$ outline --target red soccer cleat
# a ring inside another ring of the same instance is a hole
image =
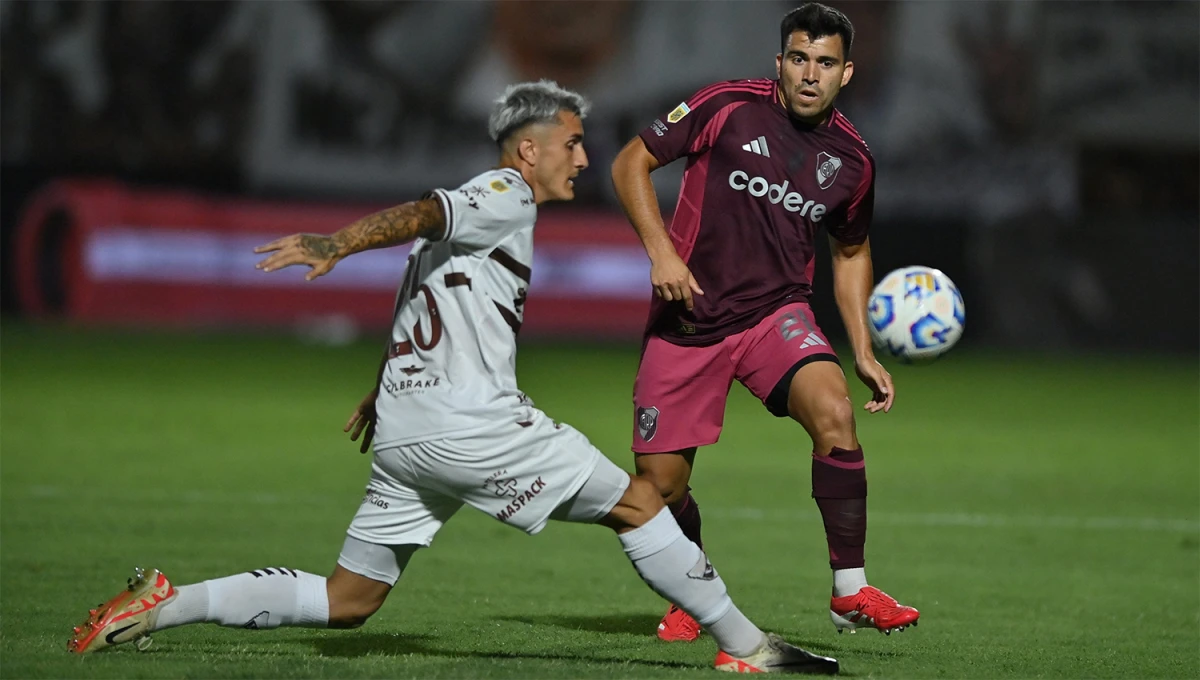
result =
[[[701,627],[694,619],[683,610],[672,604],[658,626],[657,635],[660,639],[668,642],[681,641],[690,642],[695,640],[700,636]]]
[[[894,630],[902,631],[910,625],[915,627],[918,623],[919,613],[917,609],[899,604],[894,598],[872,586],[865,586],[853,595],[831,598],[830,616],[839,633],[846,629],[853,633],[859,627],[872,627],[888,635]]]
[[[149,647],[151,640],[147,635],[154,630],[160,610],[159,606],[174,599],[177,592],[166,576],[154,569],[146,570],[139,567],[125,589],[107,602],[90,611],[86,621],[73,629],[73,634],[68,644],[68,651],[79,654],[88,653],[127,642],[135,642],[138,649],[143,651]]]

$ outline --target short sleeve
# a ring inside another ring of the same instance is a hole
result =
[[[863,162],[862,176],[841,219],[831,225],[830,234],[840,242],[850,245],[862,244],[867,238],[873,216],[875,193],[875,162],[869,153],[864,154],[860,152]]]
[[[657,119],[639,135],[650,152],[662,166],[684,156],[703,153],[711,147],[720,125],[713,125],[724,119],[736,107],[746,103],[754,96],[766,96],[774,86],[771,81],[731,81],[712,85],[697,92],[666,115]]]
[[[536,208],[531,191],[526,183],[514,173],[499,171],[478,176],[457,189],[435,189],[424,195],[439,201],[446,218],[446,230],[441,240],[474,249],[490,249],[503,241],[520,229],[530,226],[536,218]]]

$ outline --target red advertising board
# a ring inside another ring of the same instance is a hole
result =
[[[329,233],[383,206],[285,203],[211,197],[187,192],[138,189],[111,181],[58,181],[41,190],[25,208],[16,236],[16,280],[19,303],[32,315],[64,317],[83,322],[179,326],[272,326],[339,318],[364,328],[386,327],[408,252],[408,246],[362,253],[339,264],[328,276],[306,283],[303,268],[267,274],[255,269],[254,246],[293,232]],[[523,333],[639,338],[649,299],[649,263],[635,235],[621,215],[561,207],[542,210],[535,233],[535,257]]]

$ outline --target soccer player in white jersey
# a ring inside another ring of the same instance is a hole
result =
[[[717,640],[717,669],[744,672],[837,673],[837,661],[809,653],[763,632],[738,610],[702,550],[685,537],[652,483],[629,475],[606,458],[577,430],[549,419],[518,389],[515,376],[516,343],[530,271],[537,206],[547,201],[573,199],[573,178],[587,166],[582,124],[588,105],[580,95],[543,81],[510,86],[496,104],[488,128],[500,151],[499,165],[453,190],[435,189],[423,198],[368,216],[327,237],[308,234],[290,235],[255,250],[271,254],[257,266],[267,272],[293,265],[309,265],[308,280],[326,274],[343,258],[366,249],[415,242],[397,298],[392,331],[380,367],[378,385],[357,408],[344,428],[355,441],[362,433],[364,453],[374,438],[374,460],[365,498],[350,524],[336,568],[328,578],[288,568],[264,568],[177,588],[158,570],[137,571],[128,588],[90,613],[68,644],[71,651],[83,653],[126,642],[147,645],[149,632],[200,622],[255,629],[291,626],[350,628],[360,626],[380,607],[418,548],[429,546],[439,529],[465,503],[533,535],[551,519],[601,524],[614,530],[637,572],[651,588],[692,615]]]

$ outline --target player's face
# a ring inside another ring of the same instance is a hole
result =
[[[535,166],[535,177],[542,190],[542,200],[572,200],[574,196],[574,178],[589,165],[583,143],[583,129],[582,122],[578,116],[568,111],[561,111],[558,116],[559,124],[544,126],[538,140],[537,162]]]
[[[791,34],[784,52],[777,56],[777,71],[780,81],[784,103],[793,117],[808,123],[816,124],[825,120],[841,88],[849,82],[853,73],[853,64],[844,60],[843,42],[840,35],[823,36],[811,41],[808,32],[796,31]]]

